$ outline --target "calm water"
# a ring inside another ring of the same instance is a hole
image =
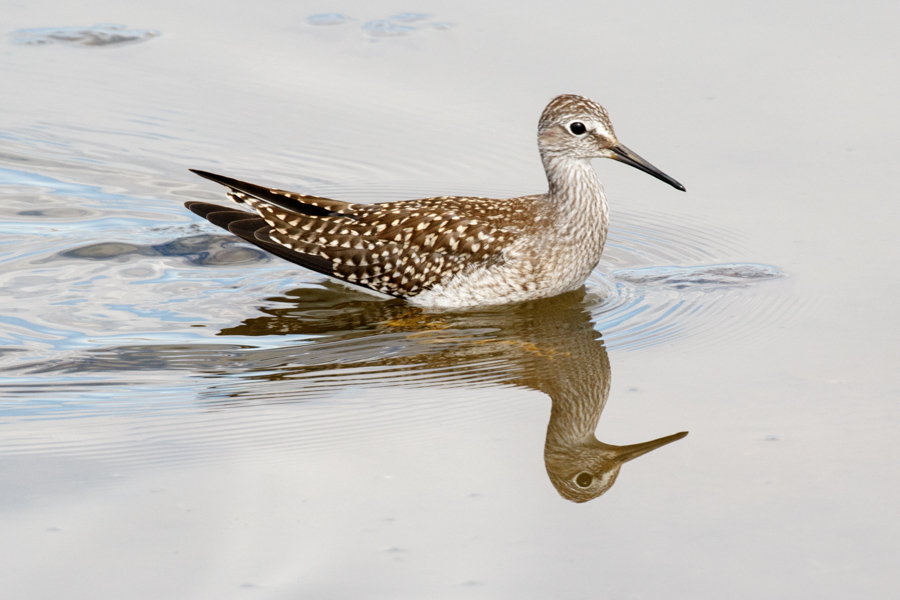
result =
[[[6,35],[0,46],[0,394],[0,572],[10,598],[894,598],[900,591],[897,569],[900,432],[898,349],[895,171],[900,124],[895,5],[686,6],[574,3],[558,8],[427,3],[255,3],[248,5],[100,2],[84,6],[0,3]],[[186,171],[197,167],[280,187],[364,203],[446,194],[516,195],[545,189],[534,138],[537,117],[550,96],[583,93],[607,105],[621,140],[688,187],[685,195],[623,165],[595,160],[610,197],[613,222],[607,252],[583,290],[540,302],[465,312],[430,312],[346,290],[235,240],[182,208],[186,199],[227,202],[220,190]]]

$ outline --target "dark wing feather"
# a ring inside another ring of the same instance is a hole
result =
[[[321,217],[341,214],[353,219],[352,215],[345,212],[349,205],[346,203],[325,198],[304,195],[282,190],[272,189],[228,177],[199,170],[190,169],[190,171],[200,176],[225,186],[234,191],[239,192],[238,196],[245,194],[268,203],[299,214]]]
[[[294,251],[269,239],[268,234],[271,228],[262,217],[244,211],[231,209],[215,204],[193,201],[184,203],[188,209],[212,223],[279,257],[319,273],[334,277],[335,275],[331,262],[323,258]]]

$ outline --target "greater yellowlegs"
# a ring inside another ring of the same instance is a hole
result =
[[[685,187],[618,142],[606,110],[595,101],[576,95],[561,95],[552,99],[541,115],[538,128],[538,146],[549,184],[548,193],[505,199],[448,196],[372,204],[356,204],[259,186],[209,172],[191,171],[227,187],[230,198],[253,209],[255,213],[194,201],[185,204],[190,210],[250,242],[301,266],[384,296],[403,298],[415,306],[456,307],[507,303],[548,297],[580,288],[600,260],[608,231],[608,209],[603,187],[589,161],[597,157],[610,158],[635,167],[683,191]]]

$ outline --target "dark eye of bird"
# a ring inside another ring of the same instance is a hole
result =
[[[586,128],[584,124],[580,122],[572,122],[569,127],[572,133],[576,135],[581,135],[586,132]]]
[[[591,485],[593,478],[591,474],[583,472],[576,476],[575,483],[580,487],[585,488]]]

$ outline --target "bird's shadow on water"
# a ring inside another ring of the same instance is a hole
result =
[[[296,335],[313,337],[313,341],[274,352],[262,350],[244,366],[254,371],[253,378],[271,381],[302,378],[312,383],[317,372],[330,372],[326,385],[316,384],[320,391],[357,383],[360,370],[376,371],[400,384],[421,375],[430,381],[445,379],[460,385],[476,382],[500,386],[509,385],[542,392],[551,398],[552,405],[544,449],[545,466],[552,484],[564,498],[579,503],[599,497],[612,487],[623,463],[688,435],[685,431],[651,441],[619,447],[601,442],[594,435],[610,391],[610,361],[600,333],[594,327],[589,309],[601,299],[582,290],[544,300],[466,312],[431,312],[397,301],[376,301],[336,286],[317,289],[297,289],[276,300],[283,306],[262,309],[263,315],[222,330],[219,335],[250,337]],[[208,401],[222,408],[256,400],[236,394]],[[339,375],[346,370],[346,380]]]

